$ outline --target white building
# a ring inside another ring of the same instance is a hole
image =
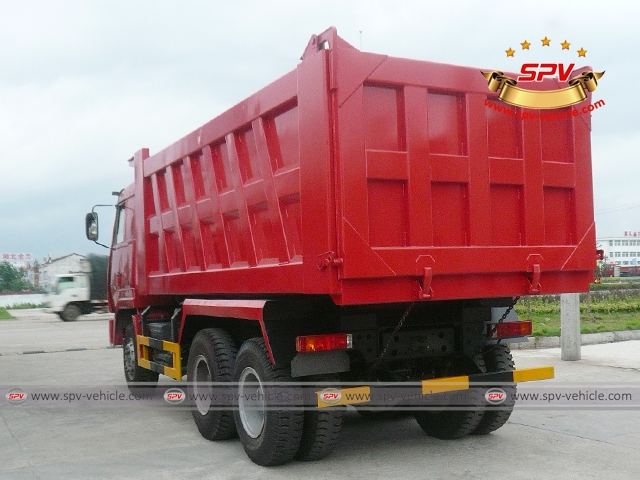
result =
[[[604,237],[596,240],[597,248],[603,250],[606,263],[622,266],[640,266],[640,231],[625,231],[624,236],[616,237]]]

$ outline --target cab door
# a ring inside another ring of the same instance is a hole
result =
[[[111,258],[110,281],[110,293],[116,310],[122,308],[133,308],[133,303],[135,295],[134,267],[135,241],[133,237],[133,197],[129,197],[117,205],[116,216],[114,228]]]

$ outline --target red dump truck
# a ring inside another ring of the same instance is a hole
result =
[[[510,400],[494,408],[523,381],[553,378],[553,367],[516,370],[507,345],[531,333],[531,323],[519,320],[512,309],[519,296],[586,291],[593,278],[595,255],[589,116],[532,120],[487,107],[487,100],[499,104],[479,69],[364,53],[342,40],[333,28],[312,37],[297,68],[158,153],[142,149],[129,160],[135,181],[119,193],[109,268],[110,341],[123,347],[125,379],[133,385],[154,385],[160,373],[181,381],[185,375],[194,399],[193,416],[201,435],[214,441],[238,435],[249,457],[260,466],[323,458],[335,446],[346,404],[373,415],[379,406],[399,409],[411,404],[419,426],[438,439],[490,433],[505,424],[514,405]],[[374,392],[395,386],[415,389],[416,398],[434,397],[431,407],[395,400],[392,407],[374,401]],[[453,407],[443,398],[446,391],[478,392],[471,405]],[[213,400],[216,388],[227,385],[235,393],[225,409]],[[97,215],[91,212],[86,218],[88,239],[97,239]],[[302,399],[307,385],[313,385],[313,405]]]

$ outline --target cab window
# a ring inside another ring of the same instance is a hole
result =
[[[62,293],[64,290],[75,287],[74,279],[73,275],[68,277],[61,277],[59,278],[55,289],[57,294],[58,293]]]
[[[115,222],[116,228],[114,234],[114,245],[124,242],[125,220],[125,205],[119,205],[117,209],[116,218],[116,224]]]

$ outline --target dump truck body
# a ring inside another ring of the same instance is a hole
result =
[[[125,192],[135,196],[131,235],[136,238],[136,260],[111,273],[130,277],[133,295],[163,295],[226,294],[230,295],[325,294],[341,305],[409,301],[424,298],[439,300],[585,291],[593,275],[594,228],[588,115],[552,120],[525,120],[486,108],[485,100],[497,101],[478,69],[362,53],[331,33],[315,41],[333,45],[327,49],[310,46],[298,68],[153,157],[144,149],[134,156],[135,185]]]
[[[116,315],[110,326],[111,343],[123,344],[126,380],[154,382],[160,372],[180,380],[185,373],[196,390],[209,381],[235,382],[240,392],[253,381],[328,380],[336,386],[317,398],[312,425],[338,419],[334,406],[346,381],[368,388],[377,382],[419,381],[425,390],[438,381],[468,385],[469,379],[506,382],[551,378],[549,368],[516,375],[505,341],[522,341],[532,326],[514,316],[513,305],[521,295],[586,291],[593,277],[595,258],[589,115],[547,121],[526,119],[515,106],[511,115],[487,107],[499,102],[478,69],[398,58],[358,51],[330,29],[310,41],[297,68],[154,156],[143,148],[130,160],[135,182],[120,193],[110,263],[110,306]],[[261,465],[283,463],[296,454],[311,460],[315,446],[326,454],[331,448],[324,440],[275,416],[256,420],[241,400],[234,412],[235,425],[250,458]],[[426,433],[445,438],[492,431],[506,422],[507,414],[486,413],[480,405],[472,416],[415,414]],[[218,426],[231,421],[221,412],[214,427],[208,405],[199,404],[193,418],[206,438],[226,438],[230,431]],[[269,422],[280,424],[301,444],[269,450],[255,442],[278,437]],[[211,363],[229,365],[227,369],[210,370]]]

